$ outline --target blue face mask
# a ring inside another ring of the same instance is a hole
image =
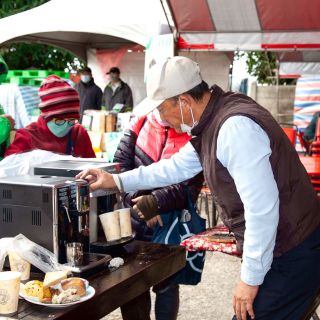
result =
[[[73,125],[70,125],[67,121],[62,125],[57,125],[54,121],[50,121],[46,123],[49,129],[55,136],[60,138],[66,136],[71,129]]]

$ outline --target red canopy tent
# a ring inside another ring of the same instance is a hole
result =
[[[320,50],[320,0],[314,0],[241,0],[167,0],[178,34],[178,49],[206,50],[211,49],[228,51],[243,50],[251,51],[256,50]]]

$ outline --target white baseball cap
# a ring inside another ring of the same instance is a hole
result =
[[[147,114],[156,108],[165,100],[186,92],[200,84],[202,81],[199,65],[194,61],[188,58],[180,56],[174,56],[176,57],[169,58],[165,61],[161,63],[158,63],[151,67],[147,79],[147,97],[136,106],[133,111],[136,116],[142,116]]]

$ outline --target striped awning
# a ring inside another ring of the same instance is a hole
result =
[[[292,52],[281,52],[276,54],[280,63],[279,72],[280,70],[280,77],[285,78],[297,78],[303,75],[320,75],[320,51],[296,51]]]
[[[320,50],[320,0],[314,0],[200,0],[167,0],[178,34],[178,45],[180,49],[208,50],[212,49],[229,51],[240,50],[276,50],[280,51],[287,50]]]

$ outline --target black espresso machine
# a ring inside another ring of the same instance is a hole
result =
[[[77,158],[79,159],[61,160],[47,162],[33,167],[33,171],[34,175],[42,175],[66,177],[74,177],[82,171],[90,168],[101,169],[111,174],[120,172],[120,165],[117,163],[108,163],[103,159],[95,158],[97,159],[91,159]],[[117,203],[116,192],[109,190],[98,190],[90,194],[90,243],[95,243],[92,247],[96,248],[96,243],[98,240],[105,239],[103,230],[98,217],[102,213],[113,211]],[[101,252],[99,249],[97,252]]]
[[[115,192],[106,191],[90,194],[88,182],[82,180],[78,180],[73,177],[86,168],[99,168],[114,173],[119,171],[119,165],[88,159],[76,160],[64,160],[49,162],[33,169],[39,175],[30,175],[2,178],[0,180],[0,237],[13,237],[20,233],[24,234],[29,239],[53,252],[61,263],[66,263],[66,243],[73,242],[82,242],[84,247],[84,252],[89,252],[89,244],[98,240],[98,214],[102,211],[112,211],[116,202]]]
[[[21,233],[34,242],[44,247],[54,253],[60,263],[66,263],[66,244],[70,242],[82,242],[84,252],[89,252],[89,213],[90,209],[89,186],[87,181],[70,178],[24,175],[26,176],[9,177],[0,179],[0,212],[2,216],[0,219],[0,238],[5,237],[13,237]]]

